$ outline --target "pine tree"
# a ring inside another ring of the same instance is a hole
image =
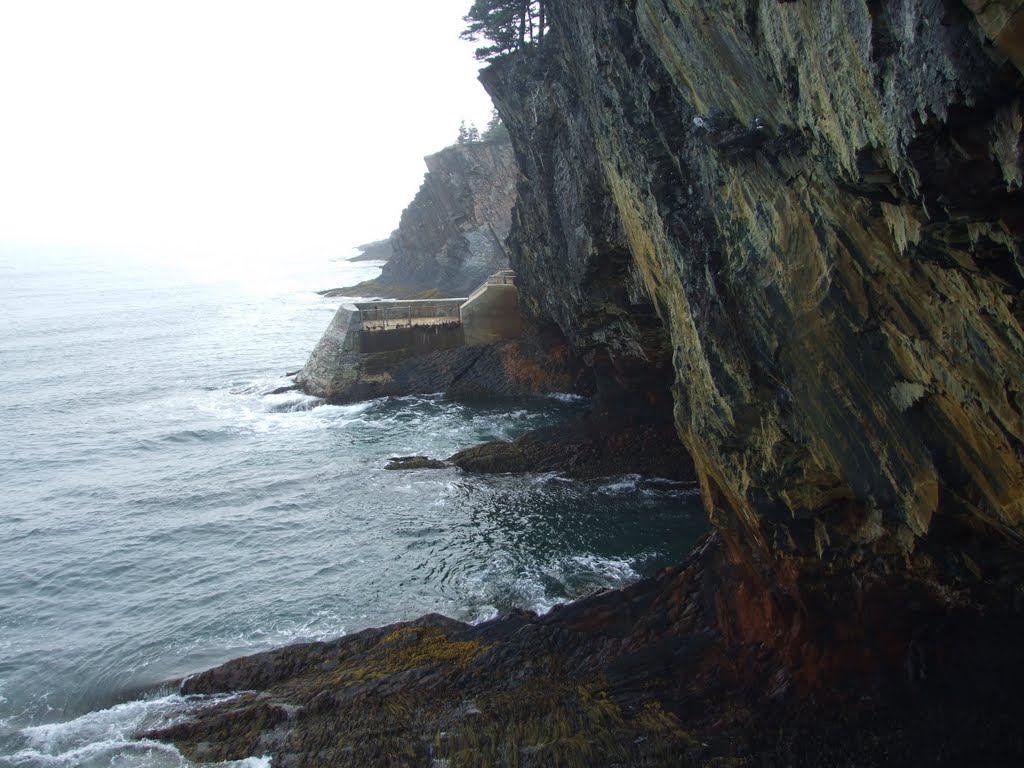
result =
[[[487,141],[494,141],[504,139],[508,137],[508,131],[501,118],[497,110],[495,109],[485,129],[482,134],[482,140]]]
[[[472,123],[467,124],[465,120],[461,120],[458,132],[457,144],[461,145],[473,143],[477,143],[481,141],[481,135],[479,129]]]
[[[530,43],[540,42],[547,28],[545,0],[475,0],[464,19],[469,26],[460,34],[463,39],[474,41],[487,40],[491,45],[479,47],[475,53],[476,59],[485,60],[520,49]]]

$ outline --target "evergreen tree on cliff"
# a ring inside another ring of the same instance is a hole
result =
[[[461,38],[475,42],[483,40],[491,43],[477,49],[474,54],[478,60],[487,60],[519,49],[530,43],[541,41],[547,28],[547,20],[544,0],[475,0],[464,19],[469,26],[461,33]]]

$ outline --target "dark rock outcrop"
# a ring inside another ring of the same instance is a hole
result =
[[[504,243],[509,231],[518,173],[511,146],[507,141],[489,141],[451,146],[425,158],[428,171],[417,195],[402,215],[399,227],[390,238],[391,257],[379,278],[357,285],[324,292],[332,296],[379,296],[387,298],[425,298],[466,296],[490,275],[509,266]]]
[[[441,469],[449,466],[447,462],[420,455],[411,456],[391,457],[384,469],[393,471],[402,470],[435,469]]]
[[[833,643],[856,650],[876,685],[874,698],[861,696],[864,680],[852,676],[814,702],[791,695],[795,682],[768,647],[742,642],[747,615],[769,613],[770,584],[755,579],[717,533],[704,541],[687,562],[625,589],[601,591],[540,617],[519,611],[474,627],[438,615],[362,632],[332,642],[303,644],[239,659],[184,681],[184,694],[240,693],[230,700],[197,710],[194,718],[146,736],[175,741],[188,757],[208,762],[271,754],[274,766],[450,766],[454,768],[488,766],[639,766],[1008,765],[1022,752],[1012,693],[1024,682],[1019,665],[999,680],[1006,688],[978,685],[1001,673],[1018,652],[1016,640],[1024,626],[1021,617],[1004,609],[985,615],[967,600],[950,611],[934,611],[935,600],[921,584],[901,579],[863,586],[862,606],[877,631],[856,630],[834,636]],[[910,649],[902,645],[908,624],[918,632]],[[910,675],[917,689],[906,699],[902,682]],[[994,695],[979,700],[979,688]]]
[[[460,451],[447,459],[447,463],[473,473],[516,473],[557,472],[576,479],[589,479],[627,474],[635,474],[672,480],[694,480],[693,464],[675,436],[670,423],[612,424],[589,416],[579,422],[533,431],[511,441],[492,441]]]
[[[351,262],[372,261],[387,261],[391,259],[393,255],[393,251],[392,238],[397,234],[397,230],[388,238],[357,246],[357,249],[361,252],[356,256],[347,260]]]
[[[457,467],[467,472],[482,474],[507,473],[538,473],[555,472],[574,479],[590,479],[627,475],[638,475],[670,481],[694,481],[693,467],[685,450],[675,438],[671,425],[665,422],[634,425],[612,424],[595,420],[591,414],[580,420],[529,432],[513,440],[491,441],[460,451],[443,461],[423,456],[393,457],[384,469],[393,470],[439,469]]]

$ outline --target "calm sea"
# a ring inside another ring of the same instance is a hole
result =
[[[569,397],[465,404],[425,395],[334,407],[298,393],[267,395],[304,362],[339,302],[314,291],[374,277],[377,266],[325,259],[286,263],[236,279],[94,253],[0,248],[0,740],[0,766],[189,766],[172,747],[131,739],[132,732],[180,717],[182,701],[169,681],[240,655],[296,641],[326,638],[435,611],[475,622],[514,606],[541,610],[598,586],[624,584],[681,558],[706,524],[694,487],[626,476],[581,484],[551,474],[520,477],[466,475],[457,470],[383,472],[389,455],[424,454],[441,457],[481,441],[510,437],[570,417],[586,405]]]

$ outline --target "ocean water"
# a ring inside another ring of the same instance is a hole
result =
[[[314,291],[374,277],[379,265],[316,257],[243,272],[241,277],[149,264],[140,256],[0,248],[0,722],[0,766],[187,766],[173,747],[134,739],[136,731],[180,718],[185,704],[172,681],[234,657],[297,641],[328,638],[433,611],[477,622],[513,606],[541,610],[597,587],[625,584],[681,558],[707,525],[694,486],[628,476],[583,483],[553,475],[471,476],[457,470],[390,472],[381,469],[392,455],[424,454],[441,457],[484,440],[506,438],[571,417],[586,405],[571,397],[468,403],[450,402],[435,394],[332,407],[300,393],[266,394],[287,383],[284,373],[299,368],[333,315],[339,300],[320,297]],[[237,765],[267,766],[259,756]]]

